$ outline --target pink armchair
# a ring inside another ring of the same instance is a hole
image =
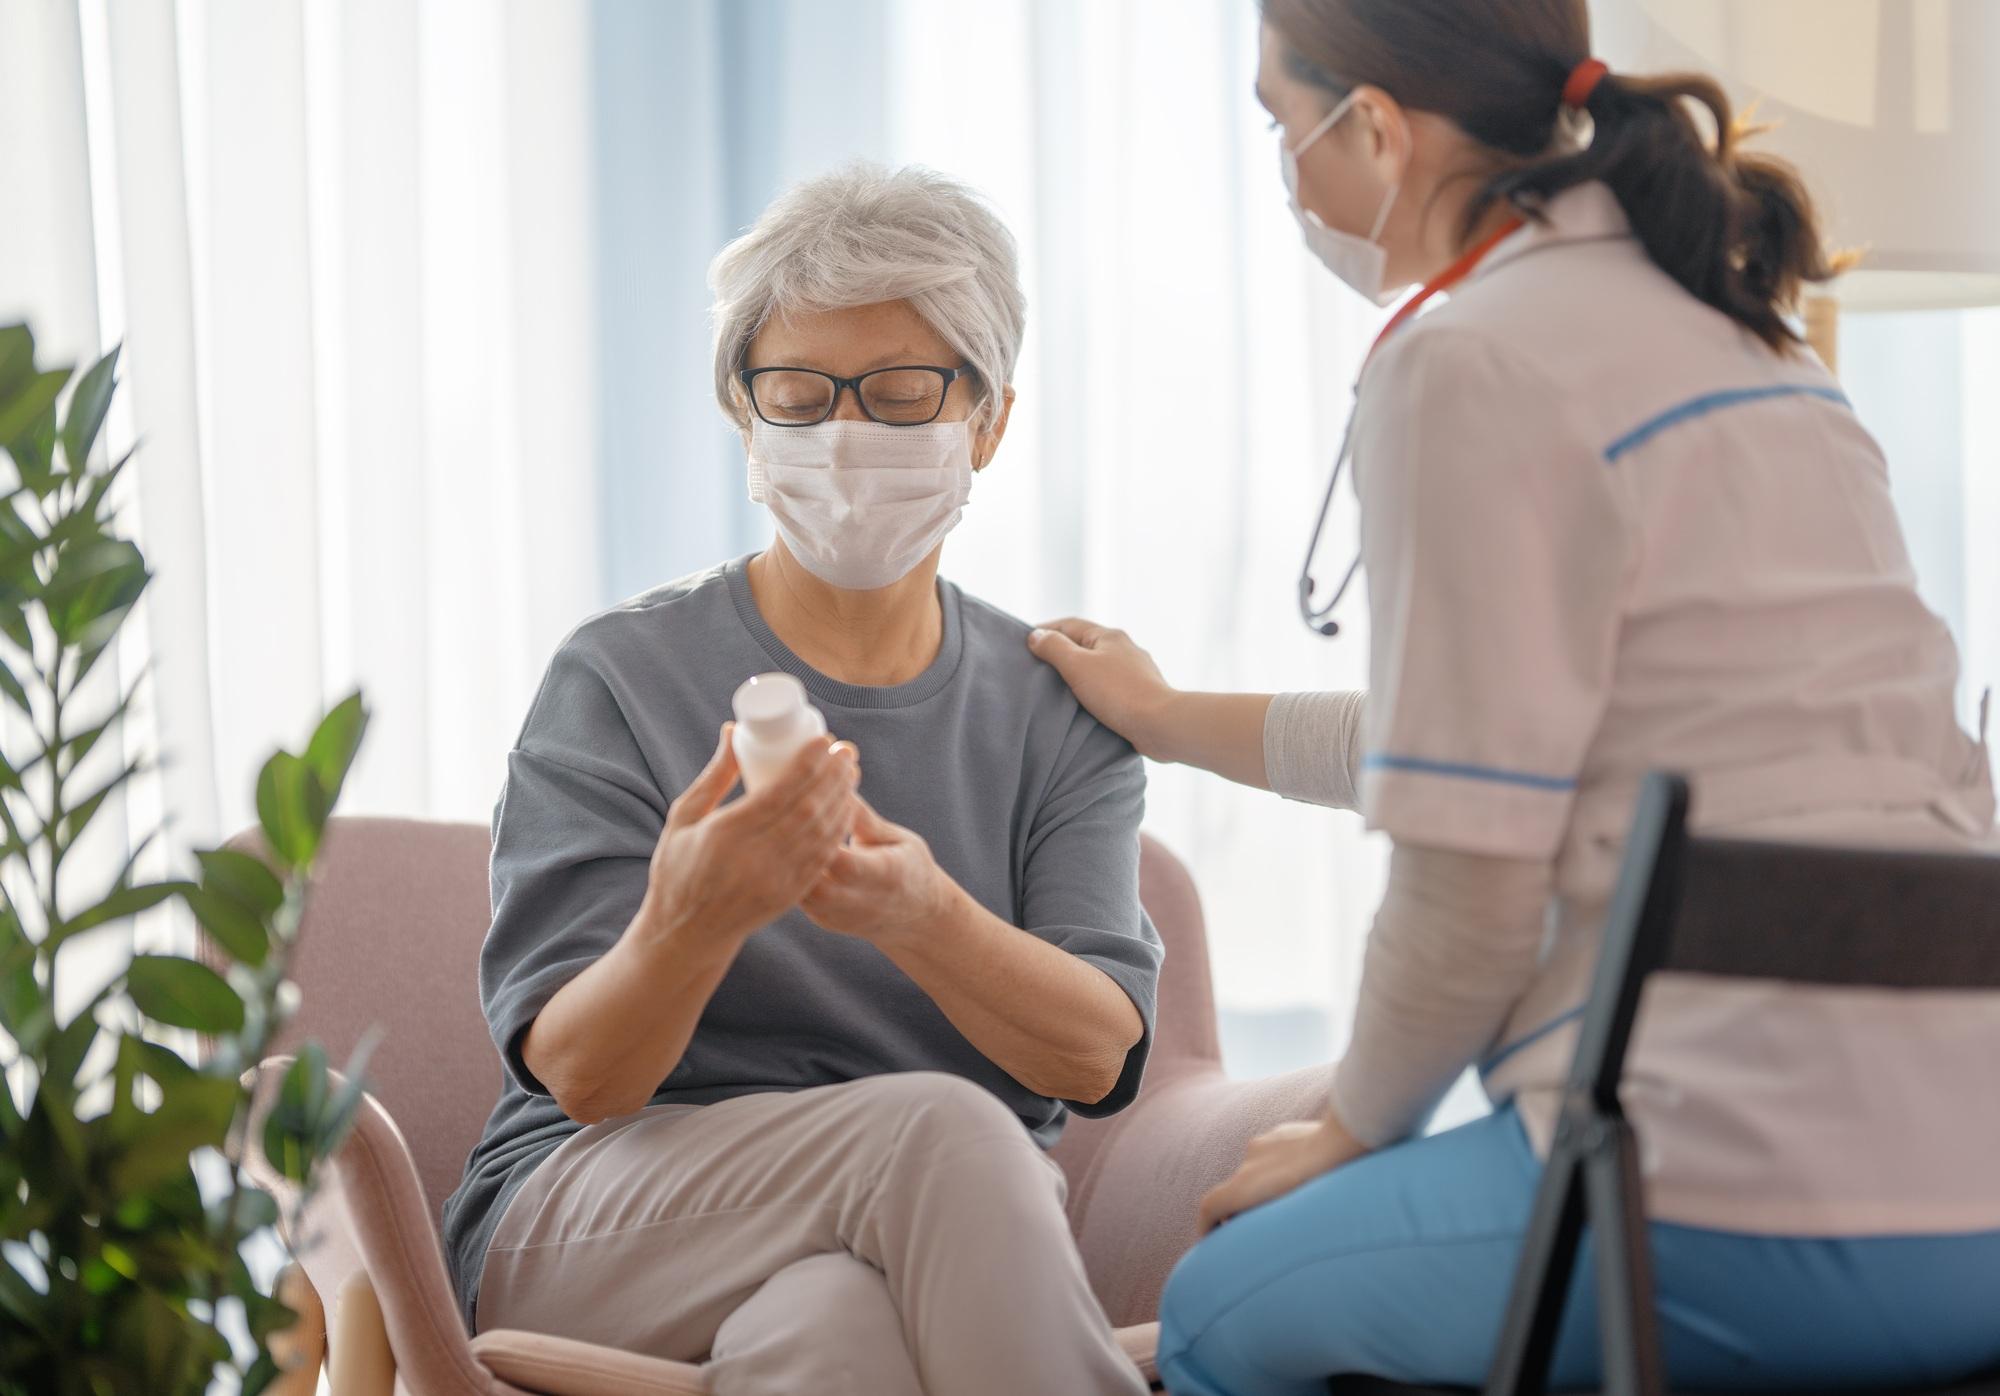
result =
[[[700,1369],[534,1333],[503,1330],[468,1336],[452,1298],[438,1235],[438,1215],[499,1091],[500,1070],[477,1003],[476,963],[489,915],[486,830],[480,825],[343,817],[332,823],[292,974],[304,995],[291,1035],[321,1040],[337,1064],[372,1023],[388,1030],[367,1069],[373,1088],[352,1133],[286,1237],[298,1264],[286,1291],[307,1317],[292,1335],[299,1364],[286,1381],[307,1392],[324,1356],[335,1396],[514,1396],[692,1396],[705,1390]],[[1167,945],[1155,1044],[1143,1089],[1135,1105],[1108,1120],[1073,1119],[1055,1153],[1071,1181],[1070,1218],[1094,1288],[1134,1360],[1151,1375],[1155,1309],[1169,1269],[1194,1240],[1197,1199],[1233,1168],[1253,1134],[1319,1108],[1329,1087],[1330,1067],[1253,1082],[1230,1082],[1222,1073],[1202,911],[1187,869],[1150,837],[1142,854],[1141,896]],[[260,1090],[274,1086],[289,1058],[272,1058],[259,1071]],[[254,1157],[250,1171],[289,1204],[288,1190]],[[330,1326],[320,1296],[334,1301]]]

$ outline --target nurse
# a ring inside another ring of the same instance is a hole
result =
[[[1305,1396],[1337,1372],[1476,1386],[1490,1358],[1641,775],[1670,767],[1694,778],[1696,828],[1734,836],[1999,852],[1988,751],[1954,719],[1958,658],[1945,626],[1919,601],[1880,450],[1788,318],[1801,286],[1832,274],[1807,193],[1790,169],[1746,151],[1719,87],[1705,77],[1631,78],[1594,63],[1582,0],[1265,0],[1258,96],[1271,112],[1305,240],[1333,272],[1376,303],[1423,285],[1362,371],[1351,442],[1368,586],[1371,686],[1365,695],[1179,693],[1123,633],[1075,620],[1050,623],[1030,641],[1096,715],[1156,759],[1191,763],[1295,798],[1359,809],[1394,841],[1388,889],[1369,940],[1353,1037],[1324,1113],[1266,1134],[1202,1207],[1206,1236],[1177,1269],[1163,1301],[1162,1371],[1178,1396]],[[1990,1080],[2000,1049],[1996,996],[1883,994],[1665,979],[1648,994],[1624,1091],[1646,1153],[1663,1336],[1673,1381],[1686,1387],[1832,1387],[1940,1381],[2000,1362],[2000,1120]],[[1595,1313],[1585,1268],[1557,1349],[1558,1387],[1598,1380]],[[1468,1065],[1479,1068],[1496,1111],[1475,1124],[1420,1138],[1437,1100]],[[1327,631],[1331,604],[1307,579],[1301,605]]]

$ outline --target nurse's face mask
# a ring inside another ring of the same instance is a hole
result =
[[[1330,227],[1300,203],[1298,157],[1335,127],[1355,106],[1358,89],[1339,102],[1296,146],[1286,145],[1282,129],[1279,138],[1283,176],[1293,214],[1300,225],[1307,246],[1330,271],[1358,293],[1379,306],[1386,306],[1395,299],[1399,289],[1388,285],[1386,250],[1378,240],[1400,193],[1401,179],[1393,182],[1380,207],[1369,235],[1365,238]]]
[[[832,419],[808,426],[775,426],[759,418],[754,423],[749,449],[749,491],[751,500],[769,507],[788,550],[810,573],[833,586],[860,591],[886,587],[908,575],[959,522],[972,483],[971,429],[966,421],[942,421],[910,426]]]

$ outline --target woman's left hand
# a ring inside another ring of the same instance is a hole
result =
[[[946,917],[956,885],[937,864],[927,843],[916,833],[884,819],[856,794],[853,839],[835,855],[817,884],[799,904],[809,918],[822,928],[882,945],[934,928]]]
[[[1313,1120],[1287,1123],[1251,1141],[1244,1161],[1232,1176],[1205,1195],[1200,1206],[1200,1230],[1205,1233],[1241,1213],[1285,1195],[1316,1178],[1370,1152],[1331,1112]]]

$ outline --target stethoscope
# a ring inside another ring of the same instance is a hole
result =
[[[1351,458],[1359,409],[1360,376],[1355,383],[1355,408],[1350,414],[1315,523],[1298,583],[1300,614],[1309,628],[1328,639],[1339,634],[1341,626],[1332,617],[1362,566],[1363,556],[1358,549],[1332,596],[1323,605],[1313,602],[1316,583],[1312,570],[1330,516],[1338,484]],[[1525,226],[1525,219],[1515,217],[1488,236],[1403,304],[1376,338],[1363,365],[1362,375],[1384,342],[1418,314],[1431,299],[1465,280],[1497,245]]]

